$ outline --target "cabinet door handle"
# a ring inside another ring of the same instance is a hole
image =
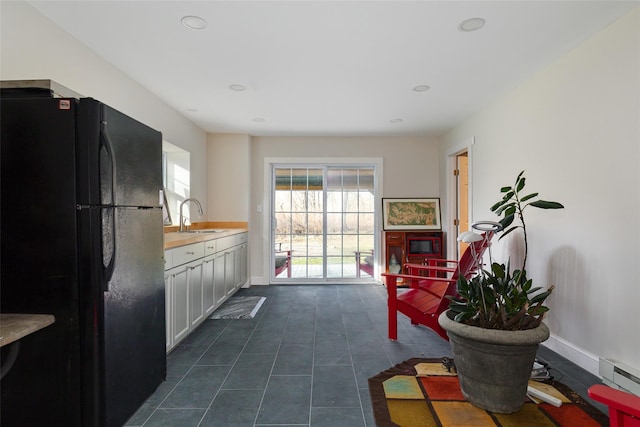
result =
[[[188,255],[194,255],[195,253],[196,252],[188,251],[185,253]]]

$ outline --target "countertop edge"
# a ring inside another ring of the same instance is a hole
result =
[[[214,240],[229,236],[248,232],[248,229],[242,228],[236,228],[230,229],[221,232],[213,233],[191,233],[169,232],[164,234],[164,248],[165,250],[183,246],[191,244]]]
[[[7,313],[2,313],[0,316],[0,347],[7,345],[19,340],[24,337],[54,323],[55,317],[49,314],[29,314]]]

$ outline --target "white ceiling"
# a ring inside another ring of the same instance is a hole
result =
[[[246,133],[256,135],[439,135],[637,6],[637,1],[244,1],[83,1],[29,1],[33,6],[94,51],[208,132]],[[460,32],[457,27],[462,20],[477,17],[485,19],[487,24],[477,32]],[[196,31],[181,25],[182,16],[197,15],[209,22],[205,29]],[[431,86],[425,93],[412,90],[418,84]],[[247,88],[241,92],[228,89],[235,83]]]

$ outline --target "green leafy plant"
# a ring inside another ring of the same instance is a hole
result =
[[[476,326],[489,329],[512,330],[522,330],[537,327],[540,323],[544,315],[549,309],[543,303],[553,290],[553,286],[544,292],[537,293],[541,288],[532,286],[532,280],[526,278],[526,273],[520,270],[511,273],[509,264],[492,263],[490,272],[486,270],[468,280],[460,276],[457,283],[457,290],[460,297],[451,297],[450,309],[455,315],[454,320]]]
[[[522,196],[521,194],[526,184],[526,179],[524,176],[524,171],[521,171],[517,177],[514,185],[501,187],[500,192],[504,194],[501,200],[494,204],[490,209],[494,213],[499,216],[503,216],[500,222],[504,230],[499,239],[503,238],[510,233],[519,228],[523,229],[524,245],[524,256],[521,271],[525,270],[528,253],[527,228],[524,218],[524,210],[530,206],[542,209],[561,209],[565,207],[557,202],[541,200],[532,200],[538,196],[538,193],[532,193]],[[519,218],[519,224],[513,225],[515,218]]]
[[[538,327],[549,308],[543,305],[553,290],[553,286],[539,293],[542,288],[533,286],[532,280],[527,278],[525,269],[527,256],[527,230],[523,211],[529,206],[545,209],[561,209],[565,207],[560,203],[536,199],[539,193],[522,194],[526,182],[523,171],[517,176],[514,186],[501,187],[502,199],[489,209],[503,218],[499,221],[504,230],[499,239],[521,227],[524,235],[525,254],[522,268],[511,271],[510,261],[505,265],[490,261],[490,270],[482,269],[480,273],[468,280],[461,275],[457,282],[458,296],[450,296],[450,310],[454,315],[455,321],[489,329],[512,330],[523,330]],[[514,225],[514,219],[520,220]]]

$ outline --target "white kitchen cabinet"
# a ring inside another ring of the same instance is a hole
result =
[[[224,285],[220,287],[220,288],[224,296],[222,299],[218,296],[218,301],[220,302],[232,295],[235,291],[236,287],[235,284],[235,253],[236,239],[235,234],[231,236],[228,236],[218,239],[217,246],[218,254],[222,254],[223,258],[224,280]]]
[[[225,288],[227,297],[231,296],[235,291],[235,250],[231,248],[225,251],[225,263],[224,261],[225,269]]]
[[[215,255],[211,255],[204,258],[202,265],[202,277],[203,299],[203,307],[205,316],[207,316],[213,312],[216,307],[215,288],[215,284],[214,280],[215,274]]]
[[[203,260],[201,259],[189,264],[187,272],[188,274],[188,287],[190,296],[189,307],[191,326],[194,327],[203,319],[204,314],[203,307]]]
[[[198,286],[201,294],[202,280],[202,265],[200,260],[204,254],[204,245],[199,243],[179,247],[165,251],[165,266],[171,266],[165,273],[165,293],[166,299],[165,303],[167,336],[167,351],[169,351],[189,334],[193,323],[192,306],[196,307],[196,317],[198,304],[197,300]],[[202,297],[199,297],[200,317],[202,317]]]
[[[169,273],[170,286],[172,289],[171,313],[172,341],[172,346],[176,345],[188,335],[191,325],[189,313],[189,309],[188,268],[186,264],[172,269]]]
[[[165,251],[165,280],[167,343],[167,353],[189,334],[242,285],[246,284],[247,276],[247,233],[239,233],[192,244],[176,247]]]
[[[225,251],[219,251],[214,256],[214,288],[216,303],[216,308],[224,302],[226,298],[225,279]]]
[[[164,277],[165,287],[165,315],[166,323],[165,321],[166,329],[166,351],[169,352],[173,347],[173,329],[172,325],[173,319],[172,315],[173,299],[173,284],[171,278],[171,274],[169,271],[165,271]]]
[[[243,286],[247,281],[247,237],[246,233],[235,236],[237,245],[234,248],[235,255],[234,256],[234,278],[235,286],[236,290]]]
[[[203,307],[204,315],[207,316],[213,312],[216,306],[214,276],[215,258],[216,246],[217,248],[216,240],[210,240],[205,242],[204,241],[205,253],[205,257],[202,264],[202,277],[203,299]]]

